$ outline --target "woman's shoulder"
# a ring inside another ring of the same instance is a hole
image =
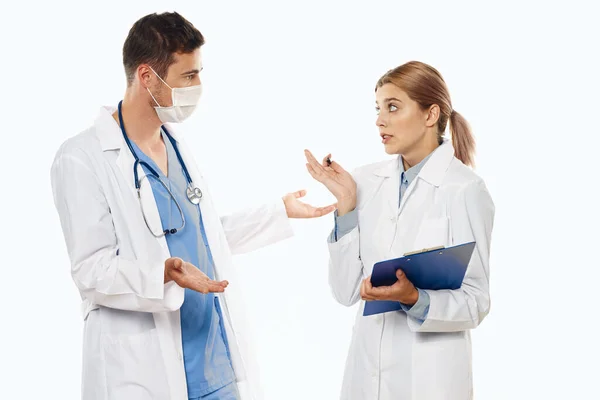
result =
[[[447,171],[443,184],[447,184],[456,185],[463,187],[485,185],[483,178],[472,168],[464,164],[459,160],[455,157],[450,164]]]
[[[464,199],[468,200],[470,199],[476,202],[489,202],[493,207],[493,201],[486,184],[483,178],[472,168],[464,164],[459,160],[455,158],[450,164],[442,185],[455,194],[453,197],[457,200]]]
[[[371,163],[360,166],[354,169],[351,173],[358,185],[359,182],[363,183],[375,180],[380,180],[377,178],[383,177],[390,176],[398,166],[398,158],[393,158],[395,159],[390,159]]]

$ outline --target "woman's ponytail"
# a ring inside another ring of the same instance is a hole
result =
[[[475,141],[468,123],[462,115],[453,110],[450,115],[449,123],[449,127],[452,139],[452,143],[455,150],[455,156],[466,165],[474,167]]]

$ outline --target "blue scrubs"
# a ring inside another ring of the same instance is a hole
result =
[[[221,312],[218,299],[213,293],[203,294],[185,288],[185,297],[180,312],[184,360],[189,399],[217,400],[228,399],[235,400],[239,398],[223,325]],[[168,176],[164,175],[160,168],[132,142],[133,149],[140,159],[154,168],[162,182],[167,186],[182,209],[185,219],[185,227],[176,233],[167,235],[166,239],[171,256],[180,258],[198,267],[210,278],[214,280],[214,264],[206,238],[199,205],[192,204],[186,196],[187,180],[171,142],[163,132],[163,139],[167,148],[168,166]],[[162,185],[154,179],[149,178],[160,215],[163,229],[179,228],[182,222],[178,208]],[[142,183],[142,190],[148,190],[148,183],[145,179]],[[150,227],[157,233],[162,227]],[[147,175],[152,174],[142,165]]]

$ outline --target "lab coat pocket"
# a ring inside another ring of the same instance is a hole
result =
[[[412,251],[441,246],[447,247],[450,243],[449,224],[449,218],[445,216],[443,217],[424,219],[419,226],[418,231],[412,246]]]
[[[105,362],[105,371],[107,386],[107,398],[111,400],[150,399],[169,398],[167,380],[161,353],[156,328],[144,332],[133,334],[107,334],[103,335],[102,343]]]
[[[413,386],[416,399],[439,400],[462,400],[471,399],[471,392],[472,384],[470,376],[470,353],[468,343],[464,332],[449,332],[447,333],[421,333],[416,335],[413,350]]]

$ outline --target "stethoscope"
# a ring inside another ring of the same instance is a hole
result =
[[[174,234],[185,227],[185,220],[183,212],[179,204],[169,189],[160,178],[158,173],[149,164],[144,161],[139,159],[126,133],[123,121],[121,107],[123,101],[119,101],[118,108],[119,123],[125,141],[135,160],[133,168],[134,172],[134,180],[138,198],[142,212],[143,217],[146,224],[151,233],[156,237],[161,237],[170,234]],[[155,233],[149,225],[142,205],[140,189],[144,178],[148,179],[152,177],[162,185],[176,205],[181,217],[182,223],[181,227],[175,228],[165,229],[159,234]],[[198,205],[203,195],[201,190],[194,184],[178,149],[177,143],[164,126],[161,126],[162,129],[170,141],[176,154],[183,171],[186,177],[188,184],[186,191],[186,195],[191,204]],[[137,169],[138,165],[145,166],[151,173],[151,175],[144,175],[141,180],[138,177],[138,173]]]

